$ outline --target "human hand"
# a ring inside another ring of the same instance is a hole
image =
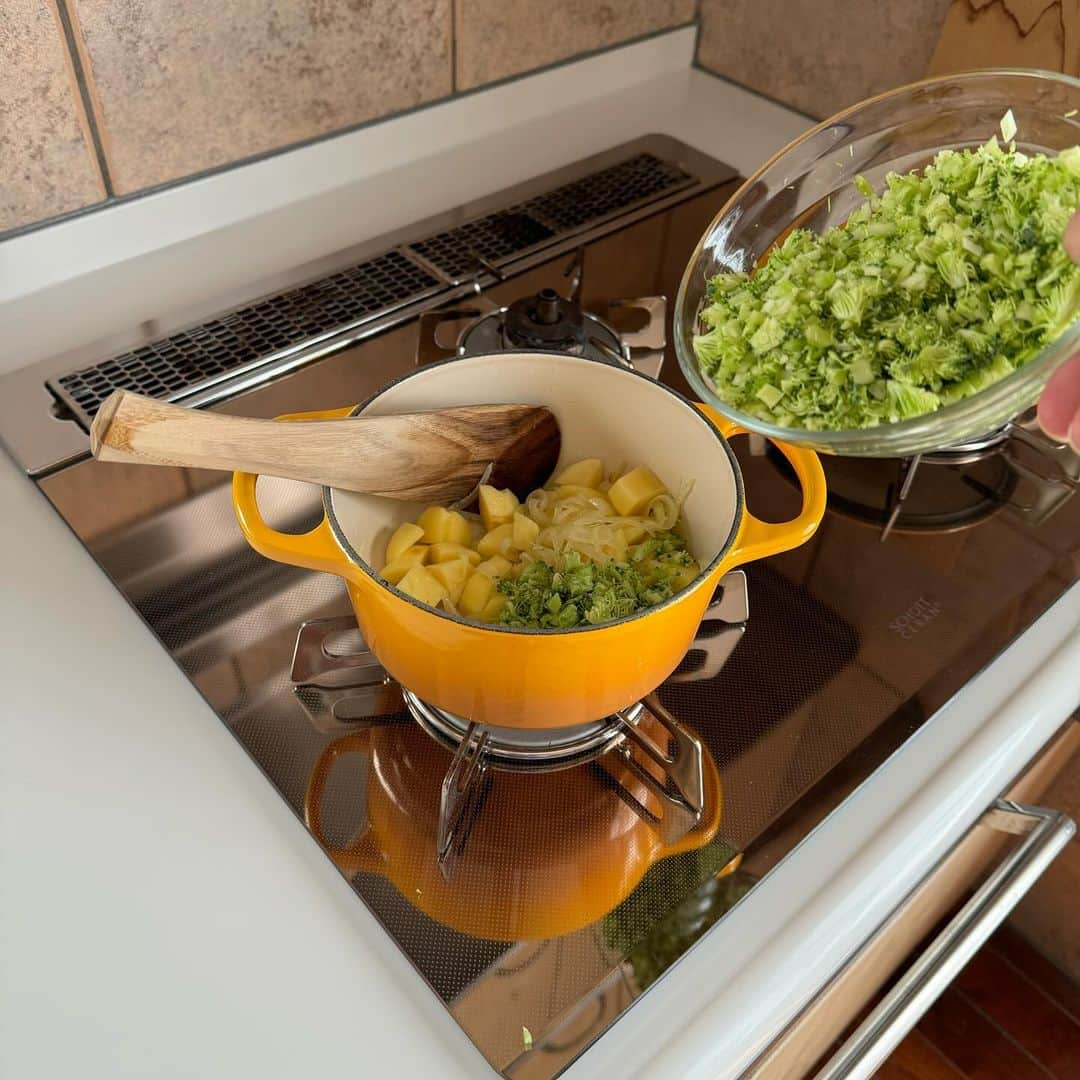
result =
[[[1054,372],[1042,391],[1037,410],[1038,422],[1046,434],[1059,441],[1068,442],[1074,451],[1080,454],[1080,353],[1073,356]],[[1063,240],[1064,246],[1074,262],[1080,263],[1080,211],[1070,221]]]

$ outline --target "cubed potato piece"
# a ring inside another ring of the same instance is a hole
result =
[[[482,573],[474,572],[467,580],[458,600],[458,607],[461,613],[473,617],[478,616],[494,593],[495,585],[493,579]]]
[[[420,525],[410,522],[398,526],[388,542],[386,550],[386,562],[392,562],[424,537],[424,529]]]
[[[423,530],[424,540],[428,543],[455,543],[465,545],[471,544],[472,534],[468,521],[460,513],[441,507],[429,507],[418,518],[417,523]]]
[[[512,542],[514,547],[524,552],[535,542],[540,530],[539,525],[530,518],[523,514],[515,512],[512,521]]]
[[[380,573],[381,577],[390,584],[398,584],[408,571],[415,567],[423,566],[427,559],[429,550],[425,545],[415,545],[406,550],[395,559],[385,565]]]
[[[449,512],[442,506],[431,506],[426,509],[418,516],[417,523],[422,530],[425,541],[432,543],[445,542],[445,519]]]
[[[513,492],[509,490],[497,489],[489,485],[481,485],[479,489],[479,504],[481,516],[485,529],[489,532],[499,525],[509,523],[520,504]]]
[[[427,567],[427,571],[446,588],[451,603],[457,604],[471,570],[469,562],[465,559],[461,558],[434,564]]]
[[[431,544],[429,558],[429,562],[433,564],[451,561],[458,559],[466,559],[470,564],[475,565],[481,561],[482,557],[478,552],[463,544],[447,542]]]
[[[476,545],[477,550],[483,557],[488,558],[497,554],[508,555],[513,546],[513,524],[508,522],[496,526],[483,536]]]
[[[477,620],[487,623],[493,623],[498,621],[501,614],[508,602],[508,598],[500,593],[494,593],[480,612],[476,616]]]
[[[473,544],[473,532],[469,521],[460,513],[456,511],[448,511],[446,542],[455,543],[465,546]]]
[[[406,573],[397,584],[398,589],[417,600],[432,607],[437,606],[441,600],[447,597],[448,592],[444,585],[432,575],[429,569],[422,566],[415,566]]]
[[[672,587],[673,591],[678,591],[685,588],[693,582],[700,574],[700,568],[696,562],[679,569],[672,579]]]
[[[511,562],[501,555],[496,554],[478,564],[474,572],[484,574],[493,579],[507,576],[512,568]]]
[[[637,467],[619,478],[608,491],[607,496],[617,512],[623,516],[631,516],[642,513],[653,498],[666,492],[664,484],[646,467]]]
[[[577,462],[566,467],[557,474],[554,481],[557,486],[576,485],[593,488],[601,483],[604,477],[602,460],[597,458],[589,458]]]

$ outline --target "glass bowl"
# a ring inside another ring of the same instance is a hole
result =
[[[749,271],[795,225],[818,232],[843,222],[864,199],[851,181],[860,174],[881,192],[887,173],[923,169],[940,150],[977,147],[998,133],[1002,117],[1011,107],[1017,124],[1016,147],[1026,152],[1053,153],[1080,143],[1080,80],[1057,73],[1017,69],[989,69],[924,80],[870,99],[837,114],[795,140],[748,179],[714,219],[696,249],[681,282],[675,310],[675,343],[678,360],[689,382],[705,402],[749,430],[825,453],[869,457],[902,457],[974,443],[999,430],[1036,401],[1051,372],[1080,347],[1080,321],[1075,322],[1037,356],[1005,378],[967,398],[926,415],[858,430],[810,431],[773,425],[726,405],[699,366],[692,347],[709,279],[719,272]]]

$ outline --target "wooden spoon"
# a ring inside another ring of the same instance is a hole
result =
[[[472,405],[411,414],[288,422],[237,417],[174,405],[119,389],[102,402],[90,429],[91,451],[98,460],[258,473],[403,500],[427,501],[444,505],[461,501],[475,489],[490,464],[494,466],[487,483],[512,490],[521,499],[548,480],[560,453],[561,435],[555,416],[545,407],[509,404]]]

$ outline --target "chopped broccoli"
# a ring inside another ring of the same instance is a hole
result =
[[[563,556],[557,569],[540,560],[527,565],[516,578],[506,577],[499,580],[498,589],[509,600],[500,617],[506,626],[552,629],[566,629],[582,624],[594,625],[625,617],[641,609],[663,602],[687,583],[685,578],[695,576],[696,566],[683,538],[668,530],[629,548],[627,561],[589,562],[573,550]]]
[[[754,274],[724,273],[712,278],[694,347],[700,366],[722,399],[741,411],[778,425],[816,430],[865,428],[923,414],[970,395],[1009,374],[1065,330],[1078,314],[1080,273],[1060,243],[1068,220],[1080,206],[1080,147],[1053,156],[1026,155],[993,140],[974,150],[942,151],[922,173],[890,174],[880,196],[860,176],[854,186],[868,198],[843,225],[818,234],[795,228]],[[1015,127],[1007,113],[1002,132]]]

